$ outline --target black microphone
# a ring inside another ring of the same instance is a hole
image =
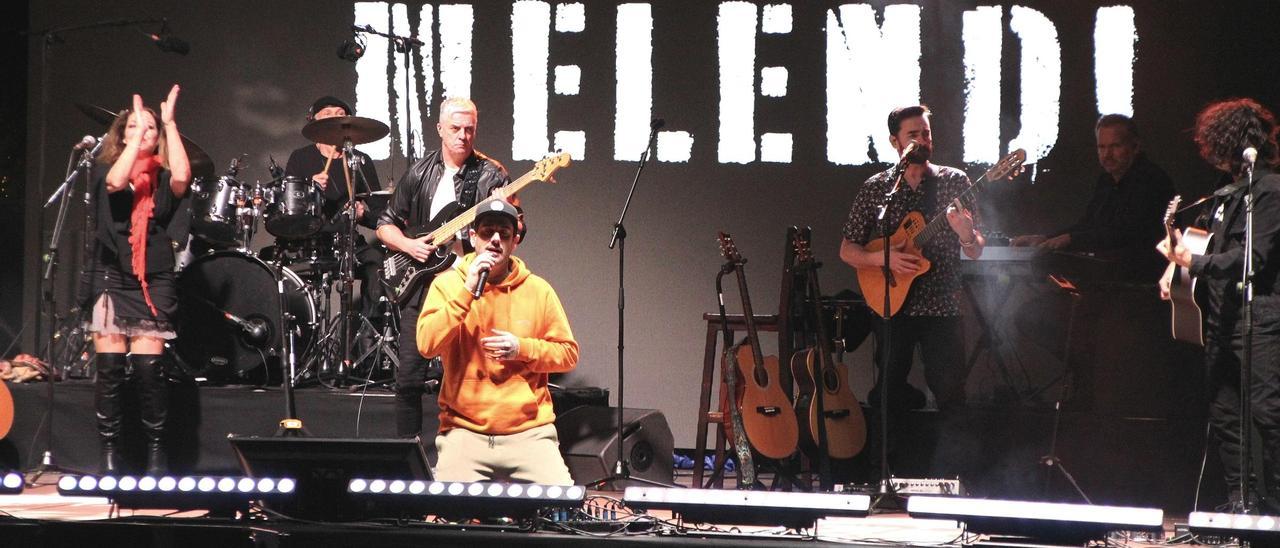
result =
[[[190,51],[190,44],[183,40],[168,34],[150,34],[150,38],[162,52],[172,53],[176,53],[180,55],[187,55]]]
[[[97,144],[98,140],[94,136],[90,135],[86,135],[74,146],[74,150],[80,150],[91,149]]]
[[[481,297],[485,285],[489,277],[490,269],[486,267],[481,269],[479,272],[479,278],[476,286],[472,293],[473,297],[477,299]]]
[[[237,325],[244,333],[248,342],[261,346],[267,342],[268,329],[266,323],[262,320],[257,318],[248,320],[239,317],[229,312],[223,312],[225,319]]]

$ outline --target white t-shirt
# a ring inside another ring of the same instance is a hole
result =
[[[445,170],[441,177],[431,201],[431,205],[429,215],[430,219],[434,219],[439,212],[447,205],[458,200],[454,190],[454,179],[459,170],[446,165]]]

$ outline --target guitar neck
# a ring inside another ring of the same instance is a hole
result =
[[[948,227],[945,210],[944,212],[937,215],[927,223],[926,227],[913,237],[913,243],[916,248],[921,248],[926,244],[934,237]],[[985,177],[971,185],[956,198],[962,203],[970,201],[982,190],[986,182]]]
[[[477,215],[480,205],[487,200],[481,199],[474,205],[462,213],[441,225],[430,233],[430,240],[434,242],[442,242],[449,238],[472,223]],[[507,185],[494,190],[493,196],[503,199],[515,194],[528,185],[539,180],[534,172],[529,172]]]
[[[744,320],[755,364],[754,365],[757,369],[763,366],[763,356],[754,316],[750,301],[749,294],[744,267],[744,264],[740,263],[736,265],[735,270],[740,293],[743,304],[743,310]]]

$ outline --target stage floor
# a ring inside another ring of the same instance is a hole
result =
[[[718,525],[678,526],[668,511],[649,511],[641,520],[660,523],[651,530],[637,531],[634,525],[625,532],[609,534],[606,522],[588,532],[573,534],[553,523],[544,523],[536,532],[507,527],[427,523],[423,521],[336,523],[307,522],[263,516],[238,520],[202,517],[203,511],[177,512],[173,510],[113,510],[107,499],[88,497],[61,497],[56,490],[57,474],[41,476],[37,484],[20,495],[0,496],[0,507],[9,519],[0,520],[0,537],[14,541],[9,546],[61,546],[79,542],[94,546],[424,546],[623,546],[686,545],[709,546],[812,546],[815,542],[859,546],[913,546],[966,545],[990,539],[966,533],[955,521],[914,519],[901,512],[886,512],[863,518],[830,518],[819,520],[815,529],[801,534],[781,528]],[[1164,532],[1154,536],[1113,534],[1110,546],[1163,546],[1173,537],[1175,522],[1185,523],[1185,516],[1167,517]],[[621,493],[593,491],[588,496],[621,498]],[[691,477],[686,471],[677,475],[677,483],[687,486]],[[619,512],[618,525],[638,518],[623,518]]]

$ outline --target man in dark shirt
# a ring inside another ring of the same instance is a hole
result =
[[[1103,170],[1095,183],[1093,195],[1081,219],[1066,229],[1045,235],[1022,235],[1010,241],[1013,246],[1037,246],[1044,249],[1094,253],[1125,263],[1121,276],[1149,281],[1163,268],[1163,261],[1149,252],[1152,242],[1159,241],[1164,232],[1161,220],[1167,205],[1176,192],[1169,176],[1142,153],[1140,138],[1136,125],[1130,117],[1119,114],[1107,114],[1098,119],[1095,128],[1098,158]]]
[[[396,185],[390,204],[377,220],[377,236],[390,250],[404,253],[424,262],[442,242],[435,242],[408,232],[412,229],[426,226],[432,221],[446,221],[439,218],[446,207],[455,202],[465,210],[510,183],[510,177],[502,165],[475,150],[474,146],[478,117],[476,105],[466,98],[450,98],[441,103],[437,130],[441,140],[441,150],[431,152],[412,166]],[[413,437],[422,433],[422,402],[431,361],[418,352],[416,325],[425,293],[425,285],[401,298],[400,329],[395,391],[396,428],[399,437]],[[462,238],[454,240],[455,251],[461,251]],[[430,376],[439,379],[440,372],[437,366]],[[502,196],[515,204],[514,196]]]
[[[1180,242],[1161,241],[1156,249],[1173,264],[1185,268],[1198,279],[1196,300],[1202,307],[1206,364],[1210,398],[1209,417],[1234,511],[1259,510],[1264,514],[1280,514],[1280,244],[1280,175],[1274,171],[1280,162],[1276,121],[1272,113],[1251,99],[1237,99],[1209,104],[1197,117],[1195,136],[1202,159],[1224,173],[1224,189],[1208,204],[1206,225],[1212,237],[1205,254],[1195,255]],[[1240,377],[1246,327],[1242,315],[1242,292],[1238,285],[1244,270],[1245,205],[1247,163],[1242,157],[1246,147],[1255,150],[1257,164],[1253,174],[1253,238],[1251,392],[1242,398]],[[1262,443],[1262,467],[1251,467],[1255,473],[1243,474],[1241,431],[1243,405],[1250,405],[1255,430]],[[1242,480],[1251,481],[1251,475],[1263,485],[1249,487],[1251,494],[1263,486],[1269,497],[1262,508],[1253,507],[1253,501],[1242,497]],[[1168,300],[1172,268],[1160,280],[1161,297]]]
[[[907,383],[916,345],[921,348],[927,383],[940,409],[963,404],[968,373],[965,368],[959,306],[960,276],[960,253],[974,259],[981,255],[985,240],[975,227],[974,218],[957,199],[971,186],[968,176],[960,170],[931,163],[932,142],[929,110],[922,105],[893,110],[888,119],[890,141],[906,162],[902,178],[886,215],[889,231],[895,231],[909,211],[920,211],[928,222],[943,214],[951,230],[940,233],[923,245],[923,256],[932,263],[931,269],[914,280],[904,303],[891,320],[890,371],[879,376],[888,379],[889,401],[895,410],[921,406],[922,402],[909,402],[906,397],[914,392]],[[893,186],[895,168],[873,175],[862,185],[852,205],[843,232],[840,254],[842,260],[857,269],[880,269],[885,264],[882,252],[866,250],[865,246],[879,235],[878,209]],[[920,257],[895,249],[890,252],[889,265],[891,271],[901,276],[917,272],[923,265]],[[871,400],[879,401],[878,387],[871,393]],[[904,154],[904,150],[914,141],[914,151]],[[884,351],[884,344],[878,344],[877,351]]]
[[[345,236],[348,229],[346,216],[343,211],[349,200],[348,183],[358,195],[381,189],[376,170],[371,158],[357,150],[353,150],[359,166],[359,171],[351,171],[342,148],[319,142],[297,148],[290,154],[285,170],[285,175],[313,181],[321,190],[322,200],[321,208],[322,226],[318,233],[309,238],[315,245],[302,246],[300,241],[277,238],[277,254],[283,248],[309,248],[321,254],[315,260],[332,262],[337,260],[339,236]],[[361,281],[361,313],[367,317],[377,317],[373,309],[382,295],[378,274],[381,252],[377,247],[369,245],[361,235],[356,234],[354,244],[357,260],[354,276]],[[351,115],[351,109],[346,102],[331,96],[324,96],[315,101],[308,113],[308,121]],[[357,224],[374,230],[377,212],[370,212],[363,201],[357,201],[354,210]]]

